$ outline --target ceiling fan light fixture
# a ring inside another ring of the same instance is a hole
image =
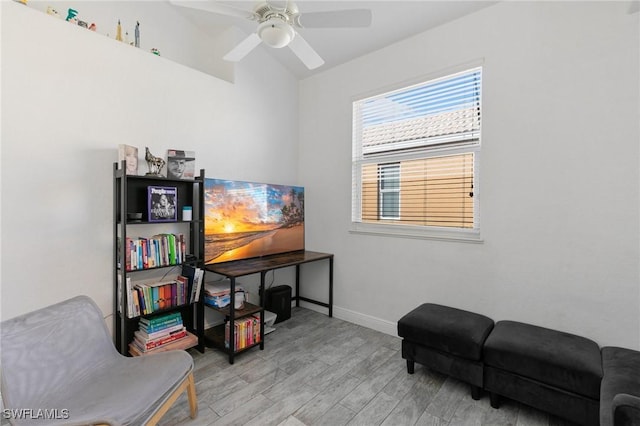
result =
[[[262,22],[258,28],[257,33],[261,40],[268,45],[275,48],[281,48],[287,46],[295,36],[295,32],[291,25],[279,18],[275,17]]]

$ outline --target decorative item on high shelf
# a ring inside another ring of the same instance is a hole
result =
[[[126,175],[138,175],[138,148],[136,147],[124,144],[120,144],[118,148],[118,160],[120,164],[124,160],[126,160]]]
[[[175,179],[193,179],[195,176],[195,151],[186,151],[171,149],[167,150],[167,177]]]
[[[56,9],[51,6],[48,6],[47,9],[46,13],[49,15],[53,16],[57,18],[61,18],[61,17],[57,11]]]
[[[134,41],[134,46],[138,48],[140,47],[140,25],[139,21],[136,21],[135,31],[134,36],[135,40]]]
[[[149,222],[168,222],[177,221],[177,187],[148,186],[148,218]]]
[[[166,162],[161,158],[155,156],[150,152],[148,147],[145,147],[145,159],[148,165],[149,170],[145,175],[154,176],[161,176],[161,172]]]
[[[73,22],[78,20],[77,19],[76,17],[78,13],[77,10],[70,8],[69,7],[67,16],[65,20],[69,22]]]
[[[116,40],[119,41],[123,41],[122,34],[122,29],[120,20],[118,20],[118,22],[116,30]]]

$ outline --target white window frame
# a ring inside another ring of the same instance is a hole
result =
[[[395,153],[389,156],[376,156],[369,161],[358,156],[356,146],[357,141],[356,132],[357,127],[355,113],[353,130],[354,152],[352,174],[352,218],[349,232],[358,234],[388,236],[479,243],[483,242],[480,231],[480,211],[479,206],[480,194],[481,135],[478,135],[478,140],[468,144],[462,142],[452,145],[435,146],[418,152],[411,150],[404,152]],[[401,224],[363,222],[356,217],[356,213],[362,215],[362,194],[358,191],[362,189],[361,165],[368,162],[391,163],[420,158],[438,157],[448,155],[463,154],[473,152],[474,158],[473,180],[474,184],[473,192],[474,222],[473,228],[464,228],[425,226]],[[393,88],[388,88],[377,93],[358,97],[353,99],[354,103],[370,97],[375,96],[409,87],[415,84],[425,83],[433,80],[451,78],[456,74],[465,72],[477,68],[481,70],[481,65],[477,64],[454,71],[443,72],[436,76],[422,78],[412,83],[405,83]],[[480,103],[482,110],[482,92],[481,90]]]

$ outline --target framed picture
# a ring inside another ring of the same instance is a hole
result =
[[[169,149],[167,152],[167,178],[178,179],[195,179],[195,151],[188,151]]]
[[[148,217],[149,222],[172,222],[177,221],[177,187],[148,186]]]
[[[118,147],[118,161],[120,165],[124,159],[126,162],[126,175],[138,175],[138,148],[136,147],[124,144],[120,144]]]

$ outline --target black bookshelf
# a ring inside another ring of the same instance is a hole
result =
[[[204,322],[203,289],[200,290],[200,302],[190,304],[188,295],[184,304],[156,310],[149,314],[143,314],[129,318],[127,311],[129,293],[125,290],[128,277],[135,281],[135,277],[148,270],[159,279],[167,280],[183,274],[182,268],[187,265],[204,269],[204,170],[194,179],[171,179],[155,176],[126,175],[124,161],[120,164],[114,162],[113,173],[113,237],[114,251],[113,255],[114,283],[114,342],[117,350],[124,355],[129,355],[129,344],[133,339],[141,317],[151,318],[171,312],[180,312],[185,328],[197,337],[197,344],[193,345],[200,351],[204,352],[203,326]],[[128,252],[126,237],[150,237],[160,229],[178,229],[188,239],[184,262],[177,260],[172,264],[132,269],[126,267],[127,263],[125,257]],[[149,186],[159,186],[177,188],[176,217],[165,221],[149,221],[148,190]],[[184,206],[193,206],[192,220],[183,222],[181,213]],[[142,213],[141,218],[131,217],[127,213]]]

